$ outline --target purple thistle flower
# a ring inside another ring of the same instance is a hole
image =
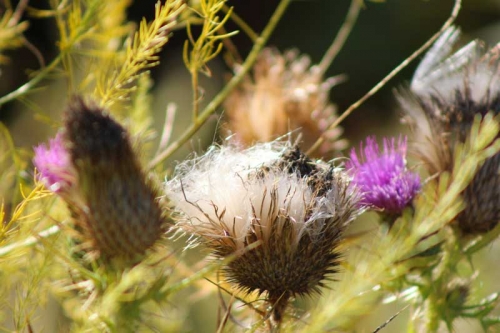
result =
[[[383,142],[384,150],[382,153],[374,137],[367,137],[365,148],[361,143],[359,159],[354,148],[350,153],[351,160],[346,163],[346,168],[353,177],[353,184],[358,187],[363,196],[361,204],[384,210],[387,214],[400,214],[404,208],[408,205],[419,191],[421,186],[419,175],[406,169],[406,138],[400,137],[396,146],[394,138],[390,139],[384,138]]]
[[[49,145],[41,144],[34,148],[35,155],[32,161],[39,172],[39,176],[50,190],[56,193],[58,193],[67,188],[73,183],[74,172],[70,161],[69,152],[65,149],[63,141],[62,134],[58,133],[54,138],[49,140]]]

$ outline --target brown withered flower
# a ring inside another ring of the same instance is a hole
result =
[[[51,142],[49,147],[42,145],[36,148],[34,162],[40,172],[40,176],[52,190],[63,198],[68,204],[83,247],[90,253],[108,259],[117,257],[129,259],[139,257],[161,237],[165,222],[162,210],[157,199],[159,195],[151,181],[147,179],[132,148],[127,131],[101,108],[94,104],[85,102],[81,97],[75,97],[71,101],[65,113],[65,122],[63,131]]]
[[[212,147],[204,156],[181,164],[176,170],[176,177],[166,183],[167,195],[180,214],[178,228],[195,235],[211,250],[216,258],[226,258],[232,255],[237,255],[224,269],[225,277],[243,291],[264,294],[272,309],[272,319],[279,326],[290,299],[297,295],[309,295],[319,291],[325,280],[331,278],[331,274],[337,272],[341,258],[341,252],[338,247],[345,229],[358,213],[358,196],[353,187],[349,186],[350,180],[342,170],[320,161],[313,162],[297,149],[279,143],[273,142],[257,145],[242,151],[233,146]],[[257,247],[247,249],[250,244]]]
[[[226,100],[224,105],[228,120],[225,126],[229,133],[233,133],[237,141],[247,146],[260,142],[269,142],[292,131],[297,135],[301,135],[301,149],[306,150],[326,131],[324,144],[318,149],[318,154],[323,155],[344,149],[347,141],[339,138],[343,130],[339,127],[327,131],[328,126],[337,118],[336,108],[329,100],[330,89],[341,81],[340,76],[324,80],[318,67],[312,66],[309,57],[304,55],[299,56],[297,50],[290,50],[281,55],[275,48],[265,48],[254,65],[252,77],[247,77],[239,87],[233,90]]]
[[[425,163],[430,174],[437,174],[444,171],[451,171],[453,167],[453,152],[456,144],[465,142],[477,114],[483,116],[490,112],[497,116],[500,112],[500,44],[486,52],[480,41],[473,41],[450,56],[452,49],[459,36],[459,29],[452,27],[442,35],[428,52],[417,69],[411,83],[411,91],[401,93],[400,100],[408,115],[407,119],[415,131],[415,147],[418,155]],[[466,207],[457,218],[459,228],[466,234],[484,233],[494,228],[500,220],[500,154],[496,154],[485,162],[463,193],[463,197]]]

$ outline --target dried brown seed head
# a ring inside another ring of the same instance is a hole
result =
[[[299,129],[297,133],[301,133],[302,149],[308,149],[337,117],[334,105],[329,102],[329,93],[331,88],[340,81],[339,78],[323,79],[318,69],[310,64],[310,59],[306,56],[299,56],[297,51],[289,51],[282,54],[271,47],[263,50],[253,69],[253,78],[247,78],[226,100],[225,106],[228,117],[227,129],[235,135],[237,140],[247,146],[260,142],[269,142],[290,132]],[[318,153],[323,154],[338,151],[346,147],[346,141],[341,139],[342,129],[338,127],[327,132],[326,136],[327,140],[320,149]]]

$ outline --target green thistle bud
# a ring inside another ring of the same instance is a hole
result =
[[[100,255],[106,258],[117,257],[132,258],[145,252],[161,236],[164,222],[161,208],[157,200],[158,194],[143,172],[133,150],[126,130],[101,109],[95,105],[85,103],[82,98],[73,98],[66,112],[64,137],[72,166],[76,173],[76,196],[69,198],[77,227],[81,232],[82,240]]]

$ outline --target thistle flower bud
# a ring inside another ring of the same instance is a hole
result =
[[[382,210],[385,214],[396,216],[400,215],[404,208],[409,205],[420,190],[420,179],[418,174],[408,171],[406,167],[406,138],[400,137],[396,146],[395,138],[389,139],[384,138],[383,142],[384,150],[380,151],[379,147],[374,137],[367,137],[365,148],[361,143],[359,158],[354,148],[350,153],[351,160],[346,163],[346,168],[353,178],[353,182],[358,188],[362,196],[361,204],[374,208]]]
[[[303,143],[302,148],[307,149],[326,131],[326,140],[317,153],[322,155],[346,148],[346,141],[339,138],[343,130],[339,127],[327,131],[327,127],[337,118],[336,109],[329,101],[329,90],[341,80],[337,78],[323,79],[319,69],[310,65],[310,59],[306,56],[299,56],[297,51],[289,51],[283,54],[272,48],[267,48],[262,51],[253,69],[253,78],[248,78],[225,100],[225,107],[228,117],[227,129],[234,133],[236,140],[248,147],[257,142],[268,142],[299,128]]]
[[[415,72],[411,85],[411,91],[400,95],[400,100],[405,110],[409,115],[408,119],[415,131],[416,149],[419,157],[425,162],[430,174],[453,170],[453,152],[456,144],[465,142],[476,115],[484,116],[488,111],[498,115],[500,111],[500,65],[499,58],[500,44],[486,53],[479,41],[473,41],[450,56],[451,50],[459,35],[458,29],[450,28],[440,37],[428,52]],[[457,218],[459,228],[466,234],[484,233],[494,228],[500,220],[500,153],[486,160],[478,171],[470,184],[462,194],[466,208]]]
[[[273,308],[273,319],[279,323],[290,298],[296,295],[307,295],[317,292],[329,275],[337,271],[341,256],[338,246],[345,228],[358,212],[358,197],[344,172],[323,162],[313,162],[296,149],[274,142],[255,146],[243,151],[231,146],[213,147],[202,157],[180,165],[176,170],[177,176],[166,184],[167,194],[181,215],[178,225],[184,231],[199,236],[204,244],[211,249],[216,257],[225,258],[230,255],[238,256],[224,268],[226,277],[240,289],[249,292],[267,293],[267,299]],[[250,244],[258,244],[256,248],[244,250]]]
[[[157,200],[158,193],[146,178],[133,151],[126,130],[97,106],[85,103],[81,98],[73,98],[66,112],[64,134],[51,141],[51,149],[37,148],[34,160],[43,175],[51,181],[62,182],[65,170],[71,170],[73,190],[70,195],[62,195],[63,199],[68,203],[78,230],[85,245],[105,258],[119,257],[132,258],[143,254],[161,235],[164,222],[161,209]],[[60,164],[66,168],[59,168]]]

